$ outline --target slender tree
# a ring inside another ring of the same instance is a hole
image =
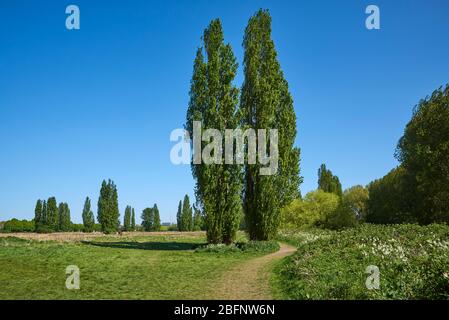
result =
[[[70,231],[71,227],[70,215],[70,211],[69,207],[67,203],[60,203],[59,206],[58,210],[59,216],[59,226],[58,230],[64,232]]]
[[[161,223],[159,211],[157,205],[158,204],[154,204],[153,210],[154,220],[153,227],[153,231],[160,231],[161,225]]]
[[[126,231],[130,231],[131,229],[131,220],[132,208],[129,206],[127,206],[125,210],[124,219],[124,223],[123,223],[125,232]]]
[[[182,228],[182,200],[179,201],[179,202],[177,214],[177,227],[178,231],[183,231]]]
[[[55,197],[52,197],[47,200],[47,209],[46,220],[46,224],[50,232],[51,231],[57,231],[59,228],[59,212],[57,202]]]
[[[209,137],[213,141],[199,141],[201,151],[206,146],[203,152],[203,163],[192,161],[192,173],[196,182],[195,190],[197,201],[206,217],[207,233],[208,241],[212,243],[231,242],[235,237],[238,225],[241,203],[240,197],[242,185],[242,165],[234,163],[234,157],[229,164],[222,150],[225,150],[224,139],[219,139],[218,136],[225,137],[225,129],[235,129],[239,127],[238,100],[238,90],[233,83],[237,70],[238,65],[230,45],[224,43],[224,39],[221,21],[217,19],[212,21],[204,32],[203,37],[204,47],[197,50],[191,83],[189,106],[187,112],[185,129],[193,136],[194,130],[194,121],[201,122],[202,130],[212,129],[217,130],[215,136]],[[205,150],[207,155],[210,160],[204,160]],[[199,154],[194,152],[194,158],[198,158]],[[203,49],[206,55],[203,55]]]
[[[132,209],[131,222],[131,231],[135,231],[136,229],[135,215],[135,211],[133,207]]]
[[[192,209],[190,205],[190,201],[188,195],[185,195],[183,203],[182,213],[181,224],[181,231],[191,231],[193,228],[193,226]]]
[[[34,217],[35,223],[35,232],[39,231],[40,230],[40,226],[42,222],[43,214],[43,204],[42,200],[38,199],[36,204],[35,211],[35,219]]]
[[[109,180],[107,184],[105,180],[102,183],[98,204],[98,210],[97,217],[98,221],[101,225],[102,231],[105,233],[110,233],[117,232],[119,227],[119,217],[120,215],[118,205],[118,194],[116,186],[113,181]]]
[[[264,175],[260,175],[260,155],[256,164],[246,164],[245,169],[244,202],[244,210],[248,232],[251,240],[266,240],[275,237],[279,222],[280,208],[288,204],[294,199],[299,197],[299,186],[302,181],[299,172],[300,149],[293,146],[296,135],[296,117],[293,105],[293,100],[289,92],[288,86],[277,58],[277,54],[271,35],[271,18],[268,11],[260,10],[248,21],[243,42],[244,50],[244,81],[241,94],[240,109],[243,117],[242,124],[244,128],[263,129],[267,132],[271,129],[278,129],[278,167],[275,173]],[[266,150],[270,150],[269,145],[272,139],[271,135],[266,141]]]
[[[84,227],[84,232],[93,232],[95,223],[94,216],[94,215],[91,209],[91,201],[89,197],[86,197],[82,214],[83,223]]]
[[[48,213],[47,206],[47,202],[48,201],[44,200],[42,206],[42,215],[40,220],[41,224],[41,227],[47,224],[47,211]]]

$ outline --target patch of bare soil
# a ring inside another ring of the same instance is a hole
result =
[[[272,299],[271,291],[269,282],[270,278],[270,269],[271,263],[292,254],[296,251],[296,248],[285,244],[281,244],[280,250],[274,253],[253,259],[238,265],[223,275],[219,281],[214,292],[212,299],[235,300],[268,300]]]

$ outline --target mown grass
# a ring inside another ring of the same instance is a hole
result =
[[[9,238],[0,238],[0,299],[207,299],[214,290],[214,283],[221,274],[237,264],[260,254],[256,251],[249,253],[236,252],[224,255],[220,254],[195,252],[196,248],[205,244],[205,236],[147,236],[117,239],[110,237],[103,237],[84,242],[61,243],[50,241],[42,242]],[[67,276],[65,270],[68,265],[77,265],[80,270],[80,290],[68,290],[65,286]]]
[[[298,252],[276,265],[272,280],[275,296],[281,299],[449,299],[449,227],[444,225],[419,226],[415,225],[378,226],[372,225],[363,225],[359,227],[338,232],[315,230],[280,233],[280,239],[298,246]],[[368,266],[378,266],[380,273],[380,288],[368,290],[366,284],[369,274],[365,273]]]

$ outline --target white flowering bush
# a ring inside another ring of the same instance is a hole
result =
[[[291,233],[285,231],[280,234],[280,238],[298,245],[298,252],[283,263],[276,270],[284,298],[295,299],[449,299],[449,226],[436,224],[431,226],[403,225],[384,226],[380,225],[365,225],[339,232],[317,233],[312,232],[305,236],[306,231]],[[380,288],[368,290],[365,283],[368,276],[365,271],[368,266],[378,266],[380,274]]]

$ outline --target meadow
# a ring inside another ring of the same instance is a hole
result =
[[[136,233],[136,235],[112,236],[101,236],[89,235],[83,240],[82,234],[21,235],[32,237],[42,237],[43,241],[4,236],[0,240],[0,299],[207,299],[215,296],[215,288],[213,284],[218,282],[223,274],[239,264],[267,253],[263,248],[251,246],[251,244],[241,245],[239,250],[213,250],[207,249],[197,250],[206,244],[205,232],[194,233],[169,233],[165,236],[161,233]],[[65,272],[68,265],[77,265],[80,270],[80,290],[68,290],[65,285],[67,276]],[[239,239],[244,241],[244,235],[240,234]],[[44,237],[56,239],[47,241]],[[269,251],[279,249],[270,247]]]

